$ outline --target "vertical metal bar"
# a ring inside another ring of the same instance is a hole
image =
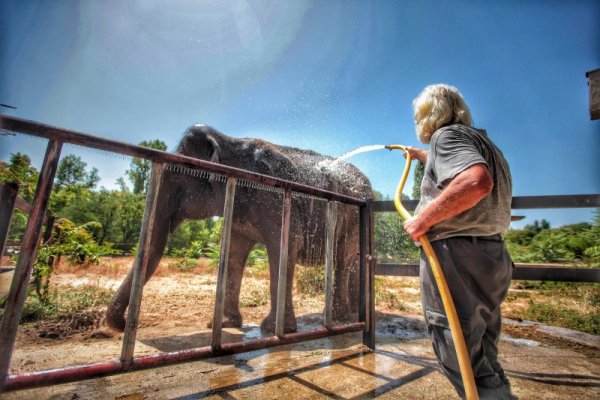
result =
[[[9,233],[12,217],[14,210],[19,188],[19,184],[12,182],[5,182],[0,188],[0,259],[4,252],[5,244]]]
[[[325,270],[325,299],[324,324],[326,328],[331,329],[332,325],[333,297],[334,265],[334,244],[335,226],[337,218],[337,204],[333,201],[329,201],[327,204],[326,221],[326,247]]]
[[[35,194],[32,208],[21,243],[21,253],[14,274],[9,294],[5,307],[5,312],[0,329],[0,389],[4,384],[7,376],[18,327],[27,293],[27,289],[35,259],[37,255],[40,236],[45,213],[48,205],[53,182],[59,162],[62,142],[55,140],[49,140]]]
[[[226,286],[230,246],[230,242],[236,183],[236,178],[230,177],[227,179],[225,199],[224,202],[223,223],[221,235],[221,244],[218,268],[218,272],[215,303],[215,308],[213,317],[212,332],[212,347],[215,352],[221,349],[222,321],[223,317]]]
[[[291,192],[288,188],[284,193],[282,216],[279,267],[277,295],[276,324],[275,331],[276,336],[282,337],[285,333],[284,331],[285,319],[286,298],[287,286],[288,259],[289,245],[289,236],[291,213]]]
[[[138,252],[133,267],[133,273],[131,289],[121,354],[121,362],[126,366],[130,364],[133,358],[142,297],[147,267],[149,259],[151,240],[153,233],[157,214],[161,210],[157,210],[158,196],[162,179],[164,165],[161,163],[153,163],[146,198],[145,208],[138,245]]]
[[[373,221],[372,214],[372,202],[367,202],[366,206],[361,206],[359,210],[359,247],[360,269],[359,321],[367,323],[363,335],[363,344],[372,349],[375,349],[375,334],[374,287],[374,257],[371,255],[372,251],[372,234],[373,230],[372,225]]]

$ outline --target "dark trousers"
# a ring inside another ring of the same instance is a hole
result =
[[[511,280],[513,264],[500,236],[487,237],[455,237],[431,242],[439,260],[453,299],[463,332],[470,358],[480,399],[513,399],[508,381],[498,361],[498,344],[501,328],[500,304],[506,297]],[[435,353],[442,369],[461,397],[465,396],[459,365],[449,326],[436,282],[425,256],[422,250],[420,271],[421,295],[424,314]]]

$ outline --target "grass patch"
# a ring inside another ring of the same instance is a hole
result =
[[[93,285],[83,285],[76,287],[62,287],[56,288],[50,295],[47,302],[40,302],[38,298],[34,295],[28,295],[23,308],[21,319],[20,323],[33,322],[43,320],[54,320],[69,316],[77,312],[81,311],[94,307],[103,307],[109,305],[115,290],[106,289]],[[5,300],[0,306],[0,317],[3,317],[5,312]]]
[[[534,300],[530,300],[529,308],[523,313],[527,319],[545,323],[550,325],[568,328],[597,335],[600,334],[600,314],[598,311],[587,313],[578,311],[561,305],[545,303],[539,303]]]
[[[297,267],[296,287],[299,293],[311,296],[325,295],[325,266],[316,266],[314,267]]]
[[[261,282],[253,282],[250,284],[244,285],[241,292],[240,301],[240,307],[257,307],[268,304],[270,299],[269,286],[268,281],[267,283]]]

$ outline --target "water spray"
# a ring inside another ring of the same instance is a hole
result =
[[[444,308],[450,327],[453,340],[457,354],[458,361],[467,399],[472,400],[478,399],[478,395],[470,360],[463,334],[456,311],[452,297],[438,259],[429,241],[424,234],[418,238],[430,265],[443,303]],[[403,219],[407,220],[412,217],[402,204],[401,199],[402,192],[411,167],[412,158],[406,147],[401,145],[388,145],[384,148],[391,150],[399,149],[403,151],[406,158],[406,164],[394,197],[394,203],[397,210]]]

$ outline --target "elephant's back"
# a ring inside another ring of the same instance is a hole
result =
[[[277,146],[285,157],[289,159],[296,169],[296,181],[301,183],[358,198],[372,198],[371,186],[368,178],[356,167],[350,163],[342,162],[334,162],[335,158],[318,153],[314,151],[291,147]]]

